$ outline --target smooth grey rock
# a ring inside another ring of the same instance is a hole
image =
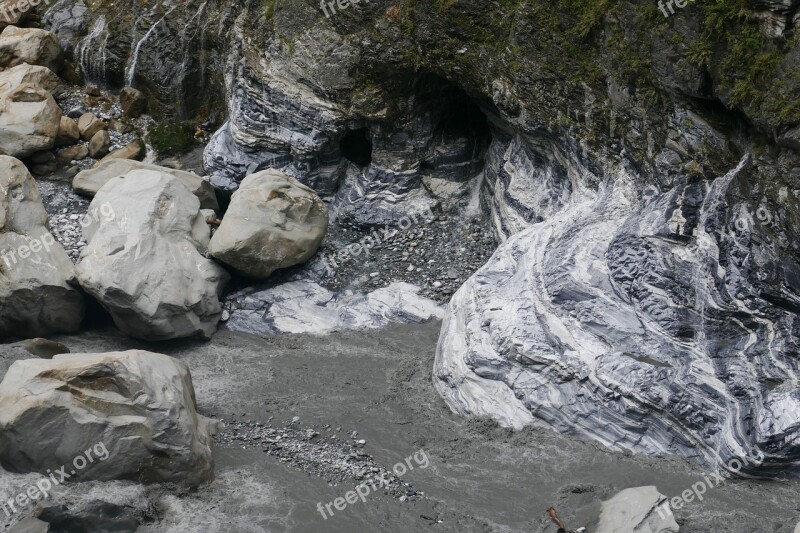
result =
[[[219,207],[214,190],[211,185],[200,177],[192,173],[137,161],[125,158],[105,158],[92,168],[81,171],[73,180],[72,185],[74,190],[82,195],[93,196],[110,180],[117,177],[122,177],[135,170],[149,170],[168,174],[177,178],[200,200],[202,209],[210,209],[218,211]]]
[[[46,225],[47,217],[35,181],[21,162],[9,156],[0,156],[0,336],[38,337],[55,332],[74,332],[79,328],[84,312],[84,303],[81,294],[72,286],[75,276],[72,263],[62,247],[49,232]]]
[[[140,510],[132,506],[120,505],[100,500],[94,500],[84,503],[77,508],[64,505],[51,505],[44,508],[38,513],[38,518],[49,524],[51,531],[78,532],[91,532],[136,533],[140,525]]]
[[[610,499],[602,503],[600,514],[597,524],[587,524],[587,529],[594,533],[678,533],[679,527],[673,516],[668,499],[653,486],[645,486],[625,489]]]
[[[211,240],[209,250],[213,256],[243,275],[256,279],[267,279],[275,270],[303,263],[314,255],[326,235],[328,224],[328,209],[315,192],[284,173],[274,170],[268,170],[245,177],[239,189],[233,194],[230,205],[219,227]]]
[[[63,54],[59,42],[55,35],[45,30],[34,28],[20,28],[13,26],[7,26],[0,35],[0,66],[7,68],[26,63],[30,65],[38,65],[46,67],[56,73],[60,72],[63,66]]]
[[[27,517],[17,523],[9,529],[9,533],[47,533],[50,531],[50,527],[48,523],[33,517]]]
[[[74,458],[91,449],[96,450],[93,461],[70,477],[75,480],[110,480],[127,479],[142,482],[177,482],[195,486],[213,478],[213,464],[211,453],[211,421],[197,414],[191,376],[185,364],[166,355],[135,350],[100,354],[63,354],[51,360],[31,359],[13,363],[0,386],[0,464],[7,470],[21,473],[55,471],[63,465],[72,468]]]
[[[254,288],[249,288],[231,296],[227,303],[232,309],[229,321],[224,325],[226,329],[260,335],[276,335],[306,333],[322,335],[341,330],[381,328],[393,323],[420,323],[440,319],[443,314],[442,308],[431,300],[418,296],[419,288],[409,284],[397,282],[366,295],[356,294],[350,291],[334,293],[311,281],[304,280],[284,283],[270,289],[259,291]]]
[[[49,149],[53,147],[58,133],[62,114],[52,95],[46,90],[30,84],[23,83],[0,95],[0,147],[6,154],[16,157],[26,157],[36,152]]]
[[[82,252],[75,271],[81,286],[109,311],[120,330],[133,337],[149,340],[162,340],[197,336],[207,338],[213,334],[222,311],[218,299],[229,276],[220,266],[203,256],[210,239],[209,229],[200,211],[200,202],[179,179],[169,173],[153,170],[134,170],[121,177],[112,178],[97,193],[89,208],[83,233],[88,245]]]
[[[23,347],[31,354],[42,358],[49,359],[56,355],[67,353],[71,353],[68,347],[60,343],[41,338],[35,338],[23,341],[19,344]]]

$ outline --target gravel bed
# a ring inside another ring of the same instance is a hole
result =
[[[283,425],[273,425],[271,417],[268,423],[240,420],[223,422],[223,427],[215,437],[215,445],[224,448],[259,448],[288,466],[324,479],[332,486],[351,483],[355,485],[381,479],[383,492],[401,501],[413,501],[424,497],[424,492],[415,490],[413,486],[395,475],[388,469],[380,465],[365,451],[366,441],[358,438],[358,431],[343,432],[341,427],[334,428],[329,425],[304,429],[298,416],[290,422]]]
[[[81,221],[88,210],[90,199],[81,196],[73,191],[70,184],[66,182],[37,179],[37,185],[48,216],[49,228],[55,239],[62,245],[73,262],[77,261],[82,250],[86,245],[82,233]]]
[[[373,246],[369,253],[349,253],[344,260],[337,259],[339,253],[350,245],[357,244],[375,233],[348,225],[331,224],[329,233],[318,254],[327,262],[327,275],[324,284],[332,290],[344,288],[360,288],[367,292],[387,286],[396,281],[411,283],[422,288],[420,294],[441,303],[447,302],[455,291],[476,271],[486,263],[499,244],[492,229],[488,223],[476,218],[465,219],[459,216],[440,216],[434,219],[425,220],[405,230],[398,228],[376,230],[380,242]]]

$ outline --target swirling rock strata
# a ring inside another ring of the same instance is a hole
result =
[[[366,295],[359,295],[348,291],[333,293],[313,281],[291,281],[266,290],[246,289],[230,297],[229,305],[232,309],[230,320],[225,325],[226,329],[260,335],[279,335],[301,333],[322,334],[349,329],[368,329],[379,328],[394,323],[420,323],[442,318],[442,309],[434,302],[417,295],[419,289],[407,283],[395,283]]]
[[[618,169],[596,193],[585,187],[559,213],[509,238],[489,262],[456,293],[448,309],[437,352],[434,375],[436,387],[454,411],[489,417],[514,428],[533,423],[601,442],[609,447],[651,454],[675,453],[725,467],[730,460],[760,449],[766,458],[757,464],[749,463],[745,470],[764,475],[779,475],[800,466],[800,369],[796,314],[800,308],[800,265],[782,251],[781,241],[789,236],[777,219],[790,215],[794,200],[788,200],[773,212],[764,207],[755,217],[741,200],[746,189],[748,156],[734,170],[710,183],[683,183],[661,193],[640,194],[630,170]]]

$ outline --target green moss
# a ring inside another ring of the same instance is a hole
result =
[[[277,0],[265,0],[264,5],[264,13],[269,23],[273,23],[277,6]]]
[[[781,79],[778,68],[784,55],[779,42],[771,40],[761,32],[753,12],[746,0],[709,0],[701,5],[703,17],[703,33],[700,39],[689,44],[687,57],[692,63],[718,73],[719,82],[718,93],[727,95],[727,105],[743,107],[750,115],[760,115],[770,121],[793,123],[800,122],[800,96],[796,90],[790,91],[785,90],[787,82],[797,85],[789,80]]]
[[[147,137],[147,142],[162,156],[168,156],[179,155],[187,152],[193,148],[195,144],[194,134],[196,129],[191,123],[177,123],[157,126],[148,132]]]

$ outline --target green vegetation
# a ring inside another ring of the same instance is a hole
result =
[[[744,107],[751,114],[759,114],[770,121],[795,123],[800,121],[800,95],[797,90],[797,80],[792,82],[794,89],[787,92],[786,83],[792,80],[781,79],[778,69],[784,55],[781,40],[772,40],[761,32],[748,0],[707,0],[697,4],[703,12],[703,30],[701,38],[690,43],[687,58],[694,64],[720,74],[718,92],[729,95],[728,105]]]
[[[277,4],[278,0],[265,0],[264,7],[264,13],[266,17],[268,22],[271,23],[274,21],[275,12],[277,8]]]
[[[182,123],[159,125],[148,132],[147,137],[148,143],[162,156],[168,156],[179,155],[188,152],[195,144],[194,138],[195,128],[191,123]]]

